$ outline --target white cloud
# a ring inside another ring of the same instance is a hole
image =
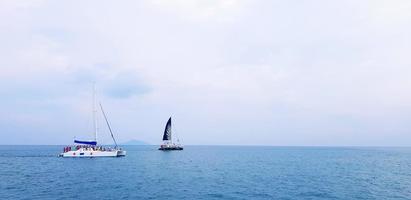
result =
[[[140,138],[155,143],[163,126],[163,119],[173,112],[178,120],[180,134],[189,143],[243,143],[266,144],[357,144],[354,138],[348,140],[346,133],[350,136],[358,134],[364,145],[371,136],[386,137],[397,130],[399,135],[385,144],[400,144],[403,139],[399,137],[410,128],[403,120],[411,110],[409,90],[411,86],[408,53],[411,49],[411,26],[407,26],[411,20],[406,8],[410,6],[406,0],[389,3],[382,1],[315,2],[253,1],[159,1],[126,1],[122,2],[98,1],[79,4],[73,1],[51,2],[34,2],[27,5],[17,1],[8,1],[2,7],[0,26],[4,30],[0,52],[4,57],[0,62],[1,90],[8,97],[0,101],[0,108],[14,115],[16,123],[32,118],[45,119],[44,123],[56,123],[55,115],[65,115],[68,121],[71,117],[80,116],[69,125],[80,123],[87,115],[90,82],[97,80],[101,90],[103,101],[113,110],[111,118],[122,134],[123,139]],[[20,109],[23,104],[36,108],[30,112]],[[192,132],[200,132],[207,135],[207,139],[200,138]],[[53,129],[68,124],[60,121]],[[64,132],[65,139],[71,138],[71,132]],[[250,131],[256,137],[250,138]],[[233,141],[233,134],[238,138]]]
[[[250,3],[249,1],[231,0],[221,1],[215,0],[209,1],[205,0],[193,1],[189,1],[179,0],[175,1],[159,0],[149,1],[153,5],[163,9],[167,12],[172,12],[177,15],[184,20],[193,21],[205,21],[212,20],[221,21],[225,22],[235,20],[235,16],[239,15],[242,9],[246,8],[246,5]]]

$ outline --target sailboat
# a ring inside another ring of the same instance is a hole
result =
[[[74,145],[70,146],[64,147],[63,153],[59,153],[59,157],[120,157],[126,155],[126,151],[119,148],[113,134],[110,124],[104,111],[103,107],[101,103],[99,103],[101,111],[103,115],[109,130],[115,146],[114,148],[110,147],[97,146],[97,137],[98,133],[97,122],[96,113],[97,115],[97,110],[95,104],[95,86],[93,89],[93,114],[94,136],[94,140],[74,140]]]
[[[177,137],[177,143],[174,143],[172,137],[172,122],[171,117],[170,117],[167,122],[165,128],[163,136],[163,144],[161,145],[160,146],[159,150],[167,151],[170,150],[183,150],[183,146],[179,143],[179,139]]]

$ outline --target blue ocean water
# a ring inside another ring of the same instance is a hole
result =
[[[238,146],[186,146],[185,151],[164,152],[158,151],[156,146],[125,146],[128,156],[120,158],[58,158],[57,154],[62,151],[62,146],[0,146],[0,199],[411,199],[411,148],[306,147],[260,147]]]

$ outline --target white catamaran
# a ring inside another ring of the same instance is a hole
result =
[[[167,122],[164,132],[163,137],[163,141],[164,143],[160,146],[159,150],[167,151],[172,150],[183,150],[183,146],[179,143],[179,139],[177,137],[177,143],[174,143],[172,137],[172,128],[171,117],[170,117]]]
[[[99,105],[109,130],[112,138],[114,142],[115,146],[114,148],[109,147],[97,146],[97,121],[96,117],[97,111],[95,104],[96,104],[95,97],[95,87],[93,93],[93,114],[94,136],[94,140],[74,140],[75,145],[64,147],[64,152],[58,155],[61,157],[118,157],[126,155],[126,151],[119,148],[115,139],[110,125],[101,103]]]

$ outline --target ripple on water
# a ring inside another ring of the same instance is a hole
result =
[[[79,159],[66,159],[55,157],[62,148],[58,146],[20,146],[16,147],[0,146],[0,199],[71,199],[219,199],[408,199],[411,195],[411,150],[407,148],[321,148],[299,147],[219,147],[187,146],[184,151],[164,153],[156,150],[155,146],[131,146],[127,148],[128,154],[125,158]]]

